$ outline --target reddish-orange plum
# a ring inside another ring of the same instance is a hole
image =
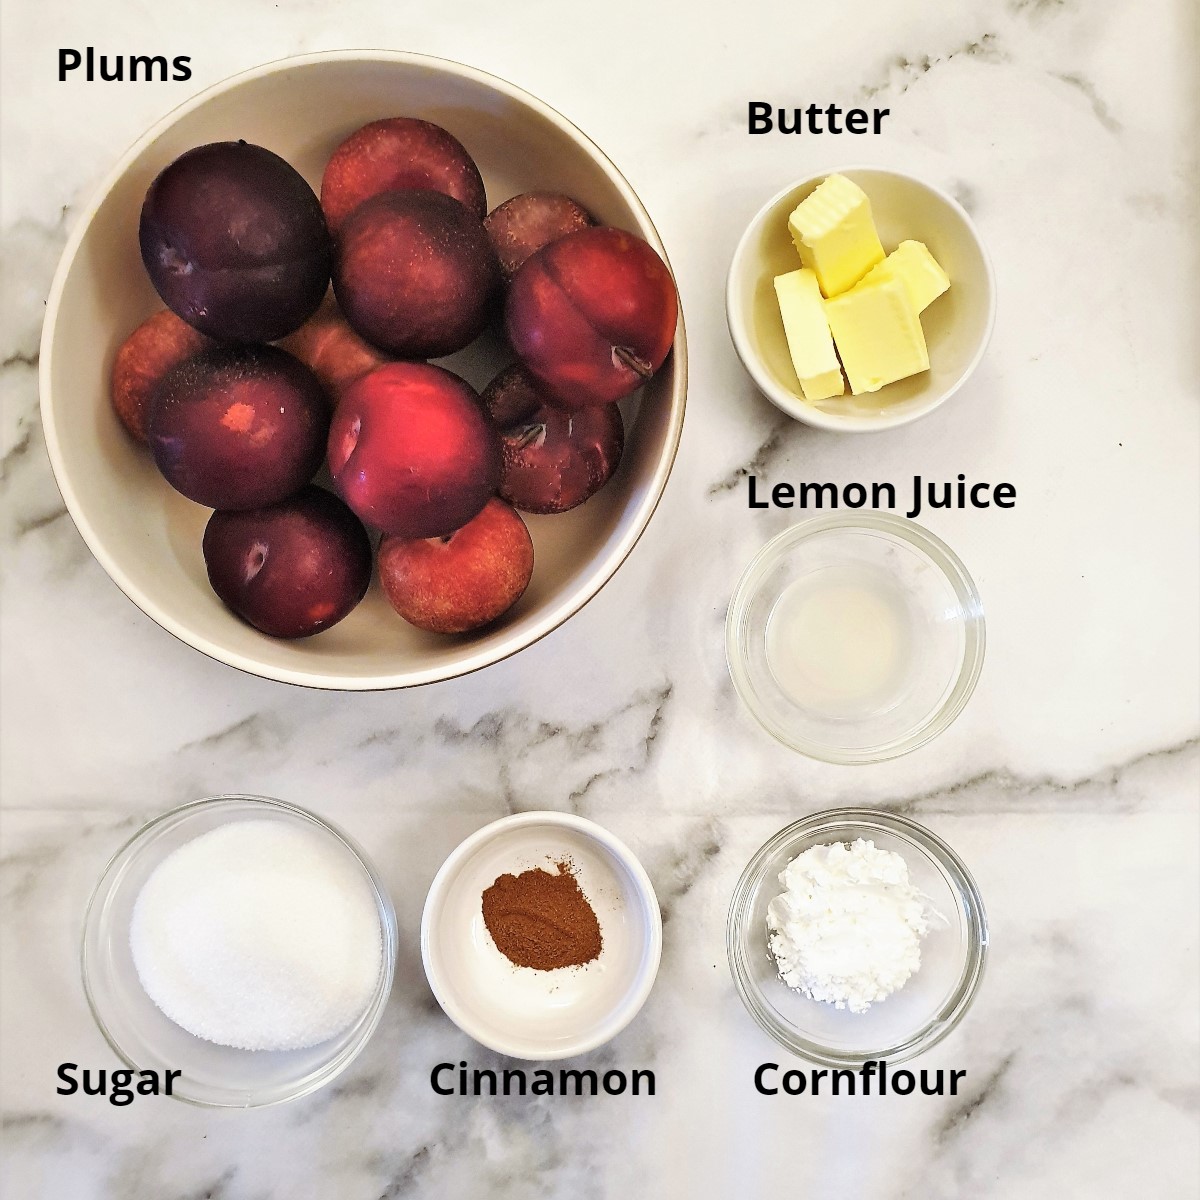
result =
[[[282,347],[306,364],[322,383],[332,404],[336,405],[350,385],[373,369],[390,360],[354,332],[330,297],[303,326],[281,343]]]
[[[110,379],[110,395],[114,410],[128,432],[141,443],[148,443],[147,425],[152,390],[169,370],[191,356],[212,345],[211,341],[166,308],[151,316],[134,330],[116,352]]]
[[[559,193],[531,192],[515,196],[501,204],[488,215],[484,223],[497,254],[505,280],[510,280],[517,270],[533,253],[561,237],[596,224],[590,213],[570,197]]]
[[[547,403],[544,392],[522,364],[515,364],[501,372],[486,388],[481,398],[501,433],[503,464],[499,495],[520,510],[540,514],[562,513],[584,502],[607,482],[619,465],[624,443],[623,421],[616,405],[589,406],[569,412]]]
[[[372,565],[371,544],[365,529],[343,502],[325,490],[309,484],[295,495],[272,506],[242,511],[218,511],[208,520],[203,539],[203,552],[210,582],[220,599],[243,620],[272,637],[291,639],[310,636],[334,625],[351,612],[363,598],[370,583]]]
[[[534,561],[533,543],[522,519],[514,509],[500,500],[491,499],[479,514],[455,532],[445,537],[411,540],[390,536],[381,541],[378,558],[381,582],[392,606],[409,623],[433,633],[453,634],[466,632],[489,624],[511,608],[523,594],[532,576]]]
[[[344,222],[338,240],[332,280],[338,303],[349,324],[370,343],[398,358],[437,358],[460,350],[477,337],[489,320],[500,280],[499,264],[481,221],[458,201],[433,190],[410,190],[384,193],[366,201]]]
[[[389,363],[361,378],[348,389],[334,414],[328,442],[328,463],[338,492],[364,523],[407,539],[445,536],[472,519],[496,491],[501,465],[500,441],[474,390],[463,379],[437,366],[415,363]]]
[[[253,509],[281,501],[310,481],[320,465],[329,425],[328,403],[318,380],[309,369],[287,352],[272,346],[217,347],[189,358],[168,372],[153,391],[149,423],[149,444],[160,471],[171,485],[195,502],[217,509]]]
[[[511,345],[556,403],[568,409],[614,402],[636,390],[663,364],[674,338],[678,309],[675,283],[660,256],[643,240],[622,230],[598,226],[567,235],[533,254],[515,274],[508,292],[505,320]]]
[[[349,214],[367,199],[384,192],[409,189],[427,189],[443,193],[461,202],[481,221],[487,211],[484,184],[476,164],[460,142],[446,130],[431,122],[405,117],[377,120],[357,130],[336,148],[325,169],[321,186],[321,202],[329,227],[336,234]]]

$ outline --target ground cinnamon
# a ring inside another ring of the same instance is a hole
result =
[[[596,915],[580,887],[569,862],[557,863],[558,874],[536,867],[518,875],[502,874],[482,895],[482,907],[484,922],[498,949],[516,965],[543,971],[586,964],[597,958],[602,948],[602,936]]]

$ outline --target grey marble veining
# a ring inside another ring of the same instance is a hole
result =
[[[370,1],[177,5],[4,0],[0,529],[3,695],[0,831],[0,1191],[16,1200],[392,1200],[396,1198],[851,1197],[867,1200],[1036,1200],[1194,1197],[1200,1174],[1200,865],[1197,645],[1197,313],[1188,257],[1200,216],[1186,100],[1196,76],[1182,49],[1196,22],[1185,1],[973,0],[958,5],[703,3],[675,11],[617,0],[600,12],[528,0],[505,6],[460,0],[423,8]],[[566,113],[610,152],[646,201],[673,259],[689,328],[691,389],[681,455],[658,514],[629,562],[579,617],[523,654],[469,678],[412,692],[338,697],[237,675],[180,644],[139,613],[102,574],[67,517],[47,463],[37,411],[37,352],[45,294],[69,229],[96,182],[144,127],[202,87],[262,61],[307,50],[368,45],[434,52],[508,76]],[[144,1101],[125,1109],[53,1093],[58,1062],[116,1066],[88,1013],[76,965],[83,906],[106,858],[146,818],[178,802],[227,790],[274,794],[326,813],[370,849],[395,899],[402,941],[395,991],[376,1040],[336,1084],[306,1101],[246,1115]],[[988,663],[968,710],[937,742],[897,762],[859,770],[809,763],[775,745],[740,708],[724,667],[722,621],[734,580],[755,549],[796,515],[747,510],[745,480],[894,480],[957,474],[1017,485],[1015,510],[928,515],[976,576],[989,614]],[[756,1065],[785,1058],[742,1011],[724,964],[725,911],[734,882],[757,845],[798,815],[849,802],[913,814],[950,842],[972,868],[987,903],[993,942],[986,981],[967,1020],[920,1064],[968,1069],[965,1094],[953,1098],[759,1097],[751,1084]],[[999,274],[1000,313],[991,350],[967,390],[928,420],[880,436],[841,437],[789,423],[753,390],[725,334],[722,283],[738,235],[761,201],[792,179],[851,161],[910,168],[953,192],[978,222]],[[586,1065],[652,1066],[660,1083],[656,1099],[439,1098],[427,1086],[435,1062],[497,1063],[442,1016],[425,983],[416,946],[421,904],[436,867],[461,838],[495,816],[538,807],[568,808],[605,823],[638,852],[656,885],[666,922],[662,973],[642,1015]],[[746,100],[890,107],[883,138],[746,136]],[[53,66],[62,43],[115,52],[192,54],[195,79],[167,86],[57,83]]]

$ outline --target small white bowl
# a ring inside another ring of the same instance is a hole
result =
[[[653,887],[641,864],[623,843],[595,823],[570,814],[542,811],[522,813],[493,822],[464,840],[445,861],[432,882],[423,911],[421,935],[422,958],[430,987],[443,1010],[461,1030],[489,1049],[514,1057],[532,1060],[553,1060],[581,1054],[607,1043],[633,1019],[648,996],[659,967],[662,937],[661,917]],[[550,869],[563,858],[572,861],[580,886],[599,919],[603,943],[600,957],[585,966],[546,971],[517,967],[498,950],[482,918],[482,894],[499,876],[539,867]]]
[[[827,170],[781,190],[755,215],[734,253],[727,282],[726,307],[730,334],[739,357],[761,391],[783,412],[810,425],[831,430],[859,432],[887,429],[909,423],[939,407],[965,383],[983,356],[993,328],[996,300],[991,264],[971,219],[957,202],[939,189],[906,173],[878,168],[845,168]],[[868,196],[881,241],[888,253],[904,240],[923,241],[951,279],[951,288],[922,312],[921,319],[929,351],[930,370],[870,393],[810,403],[804,399],[790,358],[772,279],[801,265],[787,226],[790,212],[830,174],[840,173],[859,185]]]
[[[623,459],[613,479],[588,502],[565,514],[528,517],[537,559],[530,587],[511,611],[476,634],[449,638],[419,631],[395,615],[377,582],[347,619],[315,637],[291,641],[271,639],[233,616],[209,587],[200,544],[209,511],[176,493],[163,481],[148,453],[123,431],[110,405],[108,382],[114,355],[128,333],[161,305],[140,263],[137,225],[142,200],[153,178],[181,152],[210,141],[243,138],[281,154],[317,189],[329,154],[353,130],[377,118],[406,114],[442,123],[464,143],[483,173],[490,206],[527,189],[561,191],[578,198],[602,223],[633,231],[667,257],[647,211],[612,161],[567,119],[522,89],[471,67],[428,56],[379,50],[349,50],[311,54],[271,63],[219,83],[165,116],[125,154],[76,222],[50,292],[41,345],[41,405],[48,455],[67,508],[90,550],[118,587],[161,627],[209,656],[247,672],[285,682],[338,690],[391,689],[447,679],[496,663],[539,640],[579,611],[623,564],[655,511],[675,458],[683,420],[686,389],[686,344],[681,317],[671,356],[645,387],[622,404],[627,433]],[[505,361],[495,337],[486,337],[444,362],[481,389]]]

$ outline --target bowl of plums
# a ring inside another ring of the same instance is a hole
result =
[[[524,649],[580,610],[623,563],[654,513],[675,457],[686,399],[686,349],[674,278],[650,217],[616,166],[562,115],[513,85],[458,63],[405,53],[361,51],[304,55],[250,71],[204,92],[157,124],[124,156],[74,227],[48,299],[41,354],[41,407],[49,456],[68,510],[91,551],[116,584],[161,627],[225,664],[280,681],[344,690],[403,687],[459,676]]]

